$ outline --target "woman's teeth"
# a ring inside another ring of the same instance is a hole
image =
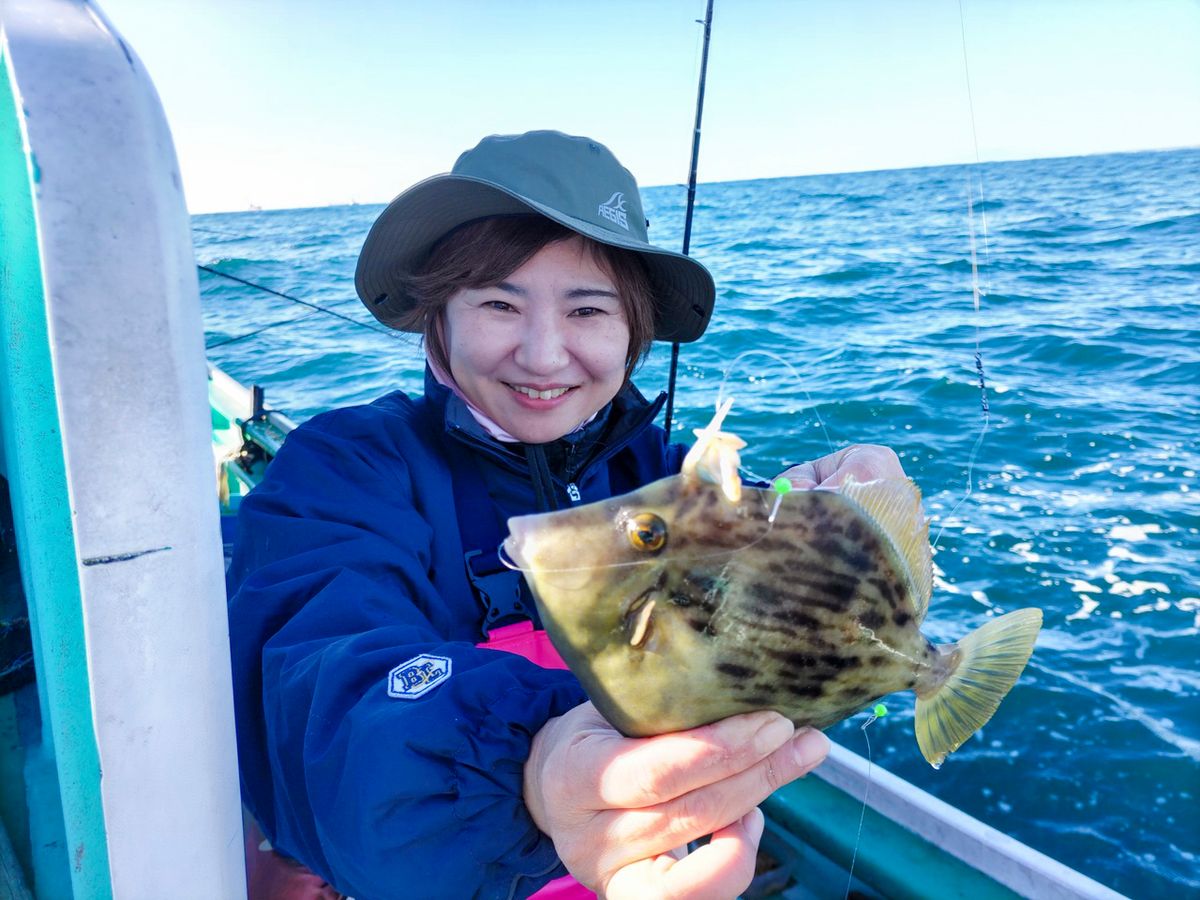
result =
[[[548,400],[559,397],[566,393],[570,388],[565,387],[546,390],[541,391],[518,385],[508,385],[515,391],[535,399]]]

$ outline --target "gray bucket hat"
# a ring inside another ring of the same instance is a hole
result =
[[[647,268],[655,296],[655,340],[691,342],[702,336],[711,316],[715,297],[714,280],[703,265],[684,255],[648,244],[647,226],[636,181],[607,148],[595,141],[554,131],[535,131],[513,136],[490,136],[459,157],[451,172],[423,180],[394,199],[372,225],[358,260],[354,285],[361,300],[377,319],[392,328],[415,301],[404,292],[402,277],[413,273],[427,258],[437,240],[466,222],[493,216],[533,213],[543,215],[582,235],[605,244],[639,253]]]

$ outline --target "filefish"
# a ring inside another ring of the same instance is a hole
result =
[[[838,490],[796,490],[788,493],[731,483],[728,453],[739,445],[719,429],[720,411],[681,473],[608,500],[554,512],[511,518],[504,550],[525,575],[552,643],[606,719],[626,736],[645,736],[687,729],[740,713],[774,708],[797,724],[823,729],[902,689],[916,692],[915,734],[922,754],[935,768],[990,718],[1025,668],[1041,625],[1041,609],[1021,609],[989,621],[954,644],[933,644],[920,631],[933,590],[931,551],[918,488],[909,478],[847,483]]]

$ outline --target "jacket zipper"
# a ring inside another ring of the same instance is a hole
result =
[[[646,408],[645,412],[654,411],[647,415],[645,421],[628,430],[618,441],[610,445],[590,463],[586,471],[578,474],[582,476],[595,467],[605,462],[634,440],[653,420],[661,406],[662,396]],[[459,427],[451,426],[449,433],[452,438],[460,441],[486,454],[516,474],[525,474],[520,466],[515,465],[513,460]],[[578,502],[583,498],[576,482],[571,482],[565,486],[569,499],[573,502]]]

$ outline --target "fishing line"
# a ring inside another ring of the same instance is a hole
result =
[[[719,386],[716,403],[718,409],[726,399],[726,386],[732,373],[744,358],[755,355],[764,356],[778,363],[788,371],[807,403],[804,409],[811,410],[831,452],[835,449],[832,439],[820,415],[819,411],[796,368],[785,358],[771,351],[762,349],[750,349],[741,352],[724,370],[722,380]],[[743,465],[740,470],[753,479],[762,482],[769,482],[773,480],[759,476]]]
[[[320,310],[314,310],[294,317],[273,322],[253,331],[211,343],[206,345],[206,350],[224,346],[259,335],[264,332],[280,326],[294,323],[314,316],[321,312],[327,312],[328,308]],[[338,301],[330,306],[341,305],[355,301],[351,299]]]
[[[777,483],[770,489],[747,487],[742,497],[755,497],[761,505],[764,523],[762,533],[735,547],[725,547],[708,552],[689,555],[653,554],[638,559],[600,564],[588,563],[577,566],[553,567],[537,567],[536,571],[560,573],[577,572],[593,572],[599,569],[612,569],[659,565],[668,560],[674,563],[712,560],[722,558],[732,558],[764,540],[772,530],[783,495],[791,493],[791,484],[784,479],[777,479]],[[508,569],[520,572],[535,571],[533,567],[526,569],[509,557],[505,549],[505,542],[501,542],[497,550],[498,560]],[[623,524],[637,516],[638,507],[623,506],[619,514]],[[572,510],[561,510],[556,513],[550,512],[537,515],[569,515]],[[744,520],[753,517],[752,511],[738,517]],[[709,485],[713,490],[720,491],[719,485]],[[725,502],[722,497],[718,502]],[[743,499],[742,504],[749,502]]]
[[[864,735],[867,749],[867,764],[866,783],[852,857],[848,869],[848,879],[845,894],[845,898],[849,897],[853,881],[854,870],[862,834],[872,781],[872,769],[873,763],[871,747],[867,728],[879,719],[887,715],[887,708],[883,703],[877,703],[871,712],[868,719],[860,728]]]
[[[275,322],[254,331],[208,345],[206,349],[218,347],[254,336],[272,328],[297,321],[315,313],[324,313],[359,327],[397,339],[403,339],[403,335],[398,332],[377,327],[337,312],[327,306],[322,306],[221,271],[205,265],[197,264],[197,269],[279,297],[308,308],[314,312],[290,319]],[[351,302],[347,300],[338,303]]]
[[[975,349],[974,362],[980,393],[982,424],[968,457],[965,491],[943,519],[931,546],[936,549],[943,532],[958,510],[972,494],[974,485],[974,466],[990,423],[990,407],[987,386],[987,379],[982,356],[980,333],[981,299],[990,294],[990,280],[981,291],[977,253],[974,210],[974,186],[972,172],[967,171],[967,204],[973,300]],[[973,101],[963,6],[962,0],[958,0],[960,31],[965,83],[976,167],[980,168],[982,164],[980,155]],[[982,240],[984,249],[985,278],[990,279],[991,261],[982,172],[978,176]]]

